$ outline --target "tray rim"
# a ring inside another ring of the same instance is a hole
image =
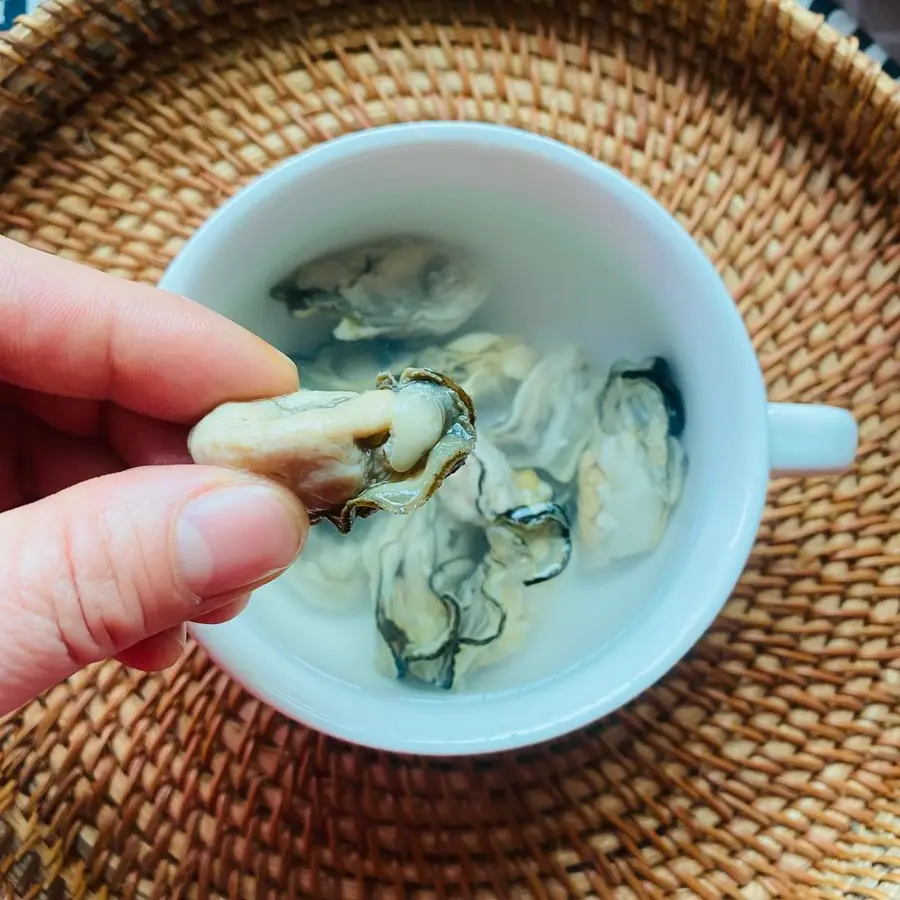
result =
[[[33,47],[28,48],[27,52],[23,57],[24,62],[14,64],[9,71],[14,74],[30,64],[35,55],[44,51],[48,46],[52,46],[53,40],[67,28],[76,27],[87,18],[91,11],[87,10],[79,13],[78,17],[67,22],[61,22],[54,14],[47,17],[50,23],[56,31],[51,32],[46,28],[36,34],[32,31],[30,22],[24,23],[21,28],[28,39],[38,41]],[[900,120],[900,90],[890,77],[881,72],[875,84],[879,91],[884,88],[890,88],[888,101],[897,101],[898,120]],[[3,42],[6,36],[0,36],[0,91],[2,90],[2,83],[4,75],[4,66],[8,59],[3,50]],[[784,5],[783,0],[762,0],[755,5],[761,7],[783,9]],[[845,49],[853,50],[852,43],[838,33],[834,33],[837,39],[835,46],[843,44]],[[83,5],[79,0],[60,0],[65,7],[79,7]],[[824,41],[820,44],[817,36],[814,42],[818,48],[832,46]],[[808,40],[810,34],[818,35],[815,28],[802,32]],[[149,6],[157,5],[156,0],[139,0]],[[743,7],[747,9],[754,0],[742,0]],[[788,11],[792,21],[798,18],[794,12]],[[798,6],[795,13],[809,14]],[[871,104],[875,102],[872,97],[868,97],[866,102]],[[890,81],[889,85],[882,84],[885,77]],[[3,102],[3,94],[0,92],[0,106]],[[852,59],[853,66],[857,66],[857,59]],[[824,30],[834,31],[828,25]],[[868,65],[863,65],[858,68],[866,69]],[[864,58],[863,62],[867,64],[869,59]],[[838,67],[839,63],[830,63],[830,64]],[[62,112],[61,118],[65,116],[66,112]],[[88,2],[96,2],[96,0],[88,0]],[[846,75],[845,78],[849,79],[850,75]],[[877,96],[882,97],[881,92]],[[41,13],[47,12],[42,9]]]
[[[873,197],[884,203],[900,192],[900,80],[893,79],[876,60],[859,48],[858,38],[840,33],[821,13],[814,13],[792,0],[619,0],[631,15],[643,17],[655,12],[665,16],[666,29],[692,26],[697,43],[748,70],[785,110],[797,112],[799,129],[844,158],[846,174],[861,181]],[[231,0],[221,9],[214,0],[45,0],[34,12],[17,17],[11,30],[0,34],[0,119],[9,138],[0,147],[0,179],[4,184],[28,158],[28,152],[69,115],[115,79],[118,72],[134,71],[132,63],[147,56],[147,50],[185,34],[201,33],[208,21],[215,37],[221,18],[249,17],[263,27],[275,25],[281,18],[360,11],[354,0],[284,0],[291,8],[273,17],[270,7],[255,0]],[[114,47],[115,52],[96,62],[90,56],[98,46]],[[900,205],[887,218],[900,225]],[[735,49],[721,51],[722,41]]]
[[[825,16],[800,6],[795,0],[731,0],[755,11],[758,19],[774,15],[778,25],[790,28],[793,43],[806,44],[818,59],[831,61],[836,57],[870,80],[872,88],[865,100],[869,105],[885,100],[896,102],[896,121],[900,126],[900,82],[886,73],[878,62],[859,49],[859,40],[852,35],[844,35],[828,22]],[[49,47],[69,29],[115,6],[112,0],[44,0],[35,11],[17,16],[10,31],[0,32],[0,90],[7,79],[26,70],[33,58]],[[679,4],[686,9],[694,0],[650,0],[648,7],[659,4],[674,8]],[[125,0],[133,7],[151,8],[168,5],[157,0]],[[325,3],[313,3],[312,7],[322,9],[332,4],[326,0]],[[723,16],[730,0],[721,0],[720,6]],[[250,5],[254,0],[237,0],[239,5]]]

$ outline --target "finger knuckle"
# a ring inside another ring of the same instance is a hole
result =
[[[144,564],[139,537],[127,517],[111,522],[109,516],[102,514],[92,517],[60,516],[52,543],[54,560],[45,566],[37,588],[48,616],[57,628],[60,641],[73,664],[80,667],[109,657],[147,633],[149,622],[143,599],[153,588],[148,566]]]

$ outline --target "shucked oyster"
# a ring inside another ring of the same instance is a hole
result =
[[[512,472],[502,454],[481,438],[465,468],[445,484],[437,500],[408,519],[392,521],[366,549],[367,564],[376,593],[376,624],[386,646],[390,651],[396,675],[447,689],[459,685],[460,678],[471,670],[497,661],[512,652],[527,627],[525,588],[559,576],[572,557],[569,518],[559,506],[543,498],[551,496],[548,486],[532,472]]]
[[[609,380],[600,398],[599,422],[579,463],[578,526],[587,565],[598,567],[617,559],[648,552],[656,547],[661,539],[671,512],[682,492],[686,468],[686,459],[679,440],[685,421],[684,406],[668,365],[663,359],[655,359],[637,366],[620,362],[612,368]]]
[[[326,517],[344,534],[350,529],[354,517],[378,509],[403,514],[422,506],[447,476],[462,465],[475,445],[475,412],[470,397],[446,376],[429,369],[406,369],[397,380],[390,373],[378,377],[375,390],[363,393],[301,390],[286,396],[257,401],[226,403],[208,414],[191,432],[188,447],[194,462],[249,470],[281,482],[297,494],[309,510],[311,522]]]
[[[304,551],[285,572],[283,578],[306,602],[332,610],[345,610],[362,602],[369,590],[367,574],[362,563],[368,544],[377,538],[379,522],[372,522],[376,528],[367,528],[368,521],[357,521],[351,534],[341,534],[333,529],[313,528],[307,539]]]
[[[642,382],[651,384],[657,391],[665,407],[668,423],[669,434],[679,440],[683,434],[685,425],[685,411],[683,399],[679,390],[675,383],[671,368],[666,360],[660,357],[655,357],[635,366],[622,361],[613,366],[610,373],[611,378],[619,377],[626,382]]]
[[[522,583],[529,585],[555,578],[566,568],[571,556],[571,532],[569,519],[564,509],[553,501],[553,490],[533,469],[513,470],[506,458],[487,437],[480,435],[477,446],[469,458],[466,466],[453,480],[446,483],[438,499],[438,508],[447,512],[457,521],[485,529],[488,542],[495,547],[494,555],[519,568]]]
[[[534,349],[518,338],[501,336],[487,332],[470,332],[443,346],[430,346],[421,351],[416,358],[418,364],[445,372],[470,394],[478,410],[481,429],[508,414],[509,407],[519,387],[539,363],[540,357]]]
[[[518,507],[542,503],[552,500],[552,489],[532,470],[514,470],[506,457],[490,439],[479,433],[477,445],[468,459],[466,467],[451,481],[447,482],[438,499],[439,505],[458,521],[485,528],[503,514]]]
[[[316,390],[362,392],[370,387],[381,372],[398,373],[409,367],[416,365],[444,372],[456,383],[465,388],[455,376],[444,367],[416,361],[413,351],[394,341],[374,340],[351,343],[333,342],[323,347],[311,358],[295,358],[304,388]]]
[[[499,660],[513,651],[523,631],[525,588],[515,567],[484,551],[479,561],[471,542],[475,536],[470,528],[458,528],[430,505],[408,520],[389,523],[394,534],[387,536],[387,529],[382,531],[379,552],[368,559],[376,596],[376,625],[391,658],[395,676],[446,689],[458,686],[462,677],[472,669]]]
[[[572,551],[571,530],[567,514],[560,505],[550,502],[515,508],[503,514],[486,533],[492,549],[492,559],[501,562],[508,569],[518,573],[522,584],[529,586],[546,582],[560,575],[568,567]]]
[[[351,247],[307,262],[272,288],[272,297],[285,303],[293,315],[301,317],[318,313],[341,318],[333,333],[339,341],[352,341],[375,337],[404,338],[449,334],[474,314],[487,298],[490,283],[475,259],[462,250],[436,241],[411,237],[393,237]]]
[[[541,359],[518,389],[510,412],[503,422],[488,429],[491,439],[508,457],[511,464],[517,468],[529,467],[546,472],[560,484],[567,484],[575,477],[579,457],[586,445],[594,418],[595,383],[587,360],[576,347],[566,347]]]

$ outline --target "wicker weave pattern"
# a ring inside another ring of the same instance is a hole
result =
[[[617,0],[613,2],[342,3],[193,0],[70,2],[19,27],[0,53],[0,228],[14,238],[138,280],[154,282],[187,236],[225,196],[279,159],[344,131],[413,118],[483,118],[555,135],[611,163],[653,191],[697,237],[723,274],[755,338],[772,399],[825,401],[851,407],[861,426],[860,462],[845,478],[776,481],[752,560],[733,598],[705,640],[662,684],[605,723],[549,745],[486,759],[454,761],[392,757],[352,748],[306,731],[250,699],[194,649],[178,668],[161,676],[133,675],[110,663],[82,674],[0,723],[0,885],[9,897],[272,898],[749,898],[900,897],[900,100],[891,79],[786,0]]]

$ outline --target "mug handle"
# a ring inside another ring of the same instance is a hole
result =
[[[770,471],[773,477],[814,475],[839,473],[848,469],[855,461],[858,445],[858,426],[852,414],[844,409],[828,405],[805,403],[768,403],[768,428]]]

